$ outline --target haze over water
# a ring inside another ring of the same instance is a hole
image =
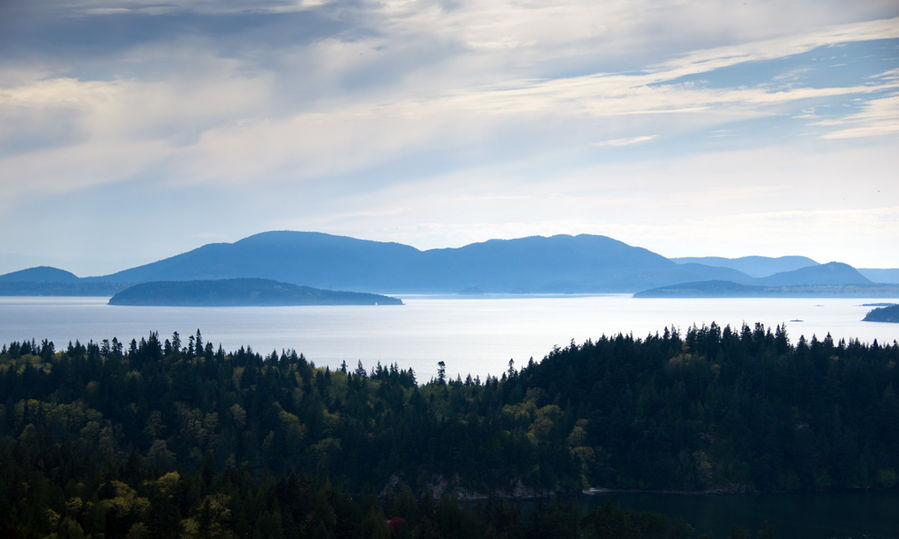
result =
[[[899,324],[860,322],[869,309],[864,303],[891,301],[853,298],[761,298],[635,299],[626,294],[601,296],[481,296],[474,298],[423,296],[404,296],[405,306],[206,307],[131,307],[106,305],[107,298],[70,298],[0,297],[0,342],[51,339],[59,349],[76,340],[83,342],[116,338],[126,343],[157,330],[163,340],[178,330],[184,342],[200,328],[205,340],[230,351],[246,345],[263,354],[294,348],[319,366],[338,367],[344,360],[353,369],[360,360],[368,370],[376,365],[397,363],[401,368],[413,368],[420,383],[436,375],[436,362],[445,361],[448,375],[499,375],[507,369],[510,358],[520,367],[532,357],[538,361],[554,347],[624,332],[640,338],[672,326],[683,332],[693,325],[711,324],[738,326],[759,322],[771,327],[785,322],[792,343],[801,336],[823,338],[829,332],[834,339],[858,339],[865,343],[899,341]]]

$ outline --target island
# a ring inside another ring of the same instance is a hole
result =
[[[727,298],[750,297],[892,297],[899,296],[899,285],[884,283],[856,284],[818,284],[796,285],[770,285],[766,286],[741,284],[729,281],[715,280],[707,281],[680,283],[646,290],[633,294],[634,298]]]
[[[112,296],[109,305],[156,306],[283,306],[306,305],[403,305],[402,300],[393,297],[369,293],[328,290],[290,284],[266,279],[250,278],[237,278],[233,279],[181,281],[161,281],[141,283],[125,289]]]
[[[899,305],[895,304],[887,306],[876,308],[868,312],[862,321],[899,323]]]

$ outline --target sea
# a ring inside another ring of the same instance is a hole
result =
[[[886,343],[899,342],[899,324],[862,322],[872,303],[899,303],[899,298],[664,298],[635,298],[627,295],[553,296],[450,296],[402,295],[404,306],[194,307],[155,307],[109,306],[103,297],[0,297],[0,344],[25,340],[52,340],[58,349],[77,340],[83,343],[116,337],[126,343],[156,332],[164,339],[179,331],[183,343],[199,329],[205,341],[230,351],[244,346],[266,355],[292,349],[319,366],[339,367],[344,361],[351,368],[395,364],[404,369],[413,369],[419,382],[426,382],[436,375],[438,362],[444,361],[448,376],[498,376],[509,368],[510,359],[516,368],[540,359],[552,349],[620,333],[643,337],[672,328],[684,333],[691,327],[715,323],[739,328],[744,324],[785,325],[791,341],[816,337]],[[634,509],[665,513],[693,524],[698,532],[726,538],[735,524],[749,530],[752,537],[766,519],[774,528],[777,537],[899,537],[899,492],[839,492],[835,493],[780,493],[753,495],[711,495],[651,493],[610,493],[585,497],[589,504],[600,504],[607,500]]]
[[[537,362],[552,349],[620,333],[643,337],[672,327],[683,333],[695,325],[743,326],[761,323],[770,328],[783,323],[793,343],[801,336],[840,339],[887,343],[899,340],[899,324],[862,322],[872,303],[899,303],[899,299],[817,298],[637,298],[620,294],[580,296],[402,296],[403,306],[188,307],[110,306],[106,297],[0,297],[0,345],[13,341],[49,339],[59,348],[77,340],[84,343],[116,338],[126,344],[156,331],[163,340],[177,330],[184,342],[199,329],[205,341],[230,351],[243,346],[268,356],[273,351],[296,350],[318,366],[336,368],[344,362],[353,369],[361,362],[366,369],[395,363],[402,369],[413,369],[419,382],[426,382],[436,375],[438,362],[444,361],[448,377],[500,375],[509,368],[510,359],[518,369],[532,358]]]

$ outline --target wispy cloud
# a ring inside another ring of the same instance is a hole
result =
[[[648,142],[656,138],[656,135],[644,135],[634,137],[611,139],[594,143],[597,147],[617,147],[628,146]]]
[[[844,139],[881,136],[899,133],[899,93],[887,97],[868,100],[861,107],[861,112],[848,115],[840,119],[817,122],[817,125],[840,128],[826,133],[821,138],[828,139]]]

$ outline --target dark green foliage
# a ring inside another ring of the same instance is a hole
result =
[[[899,346],[812,339],[791,346],[783,329],[712,327],[638,338],[620,335],[553,350],[544,360],[484,381],[440,379],[418,386],[413,372],[394,365],[333,370],[317,368],[293,350],[263,356],[245,348],[228,354],[197,335],[161,340],[155,332],[137,342],[74,343],[59,351],[49,341],[12,343],[0,349],[0,535],[34,537],[55,533],[73,537],[104,532],[109,536],[525,537],[687,536],[688,527],[660,518],[603,506],[583,519],[577,504],[541,504],[529,514],[510,502],[460,503],[469,495],[508,496],[575,493],[586,487],[728,491],[896,487],[899,467]]]

